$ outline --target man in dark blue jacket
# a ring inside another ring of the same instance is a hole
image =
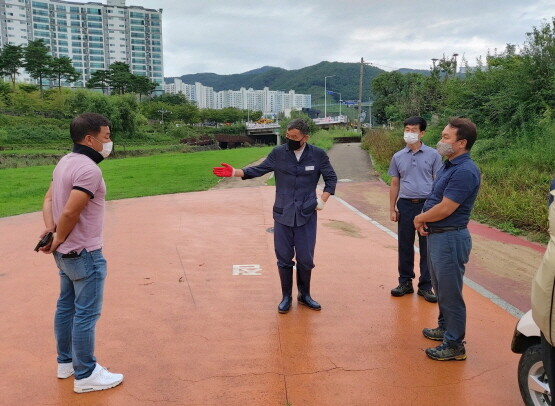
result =
[[[295,264],[292,258],[296,258],[298,302],[314,310],[321,310],[320,304],[311,298],[310,285],[316,239],[317,219],[316,211],[323,208],[330,195],[334,194],[337,181],[335,172],[325,151],[307,143],[309,136],[309,126],[303,119],[294,119],[287,127],[287,144],[275,147],[260,165],[238,169],[222,162],[222,167],[214,167],[213,174],[222,177],[239,177],[249,179],[261,176],[274,170],[276,186],[276,196],[273,209],[274,227],[274,242],[283,296],[278,308],[279,313],[287,313],[291,307],[292,299],[293,268]],[[319,199],[316,194],[316,187],[321,175],[325,183],[324,191]]]

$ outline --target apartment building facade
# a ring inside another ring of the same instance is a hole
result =
[[[165,84],[164,89],[166,93],[181,93],[187,97],[187,99],[196,103],[197,107],[202,108],[222,109],[228,107],[233,107],[244,110],[261,111],[265,114],[275,114],[293,109],[300,110],[303,108],[311,108],[311,94],[296,94],[293,89],[288,92],[271,90],[267,87],[261,90],[241,88],[238,90],[227,90],[215,92],[212,87],[203,86],[199,81],[194,84],[187,84],[178,78],[174,78],[173,82]]]
[[[164,75],[162,28],[162,9],[157,10],[134,6],[126,6],[126,0],[107,0],[107,4],[92,2],[74,2],[59,0],[0,0],[0,47],[6,44],[19,45],[26,45],[28,41],[40,39],[44,40],[54,57],[68,56],[73,61],[73,65],[81,75],[81,79],[71,86],[81,87],[85,85],[94,71],[108,69],[109,65],[115,62],[124,62],[130,65],[132,73],[148,77],[159,85],[159,91],[163,90]],[[27,74],[23,73],[18,80],[26,82],[34,82]]]

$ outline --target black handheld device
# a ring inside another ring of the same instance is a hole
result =
[[[34,251],[38,252],[40,248],[45,246],[49,244],[52,240],[53,236],[53,232],[49,232],[39,241],[34,249]]]

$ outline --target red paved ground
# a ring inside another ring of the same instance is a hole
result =
[[[51,257],[31,251],[42,228],[40,213],[0,219],[0,292],[0,361],[0,405],[273,405],[277,406],[376,405],[522,405],[516,379],[517,357],[509,348],[516,319],[485,298],[466,287],[465,294],[468,312],[467,361],[442,363],[427,359],[423,350],[434,343],[421,336],[421,328],[435,326],[437,307],[414,295],[394,299],[388,294],[395,280],[397,261],[395,240],[332,198],[320,216],[312,294],[324,307],[320,313],[295,305],[289,314],[279,315],[275,309],[281,297],[273,250],[271,211],[274,189],[269,186],[122,200],[107,203],[105,251],[109,266],[103,314],[97,327],[97,357],[101,364],[125,375],[124,384],[112,390],[86,394],[73,394],[72,379],[57,380],[52,320],[59,280]],[[232,275],[233,264],[259,264],[260,275]]]

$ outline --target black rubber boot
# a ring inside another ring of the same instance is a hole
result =
[[[313,310],[321,310],[321,305],[317,302],[311,298],[310,289],[311,274],[312,270],[308,270],[300,271],[297,268],[297,284],[299,291],[298,297],[297,298],[299,303],[308,307]]]
[[[292,293],[293,275],[292,268],[278,268],[280,277],[282,292],[282,300],[278,306],[278,313],[287,313],[290,309],[292,301]]]

